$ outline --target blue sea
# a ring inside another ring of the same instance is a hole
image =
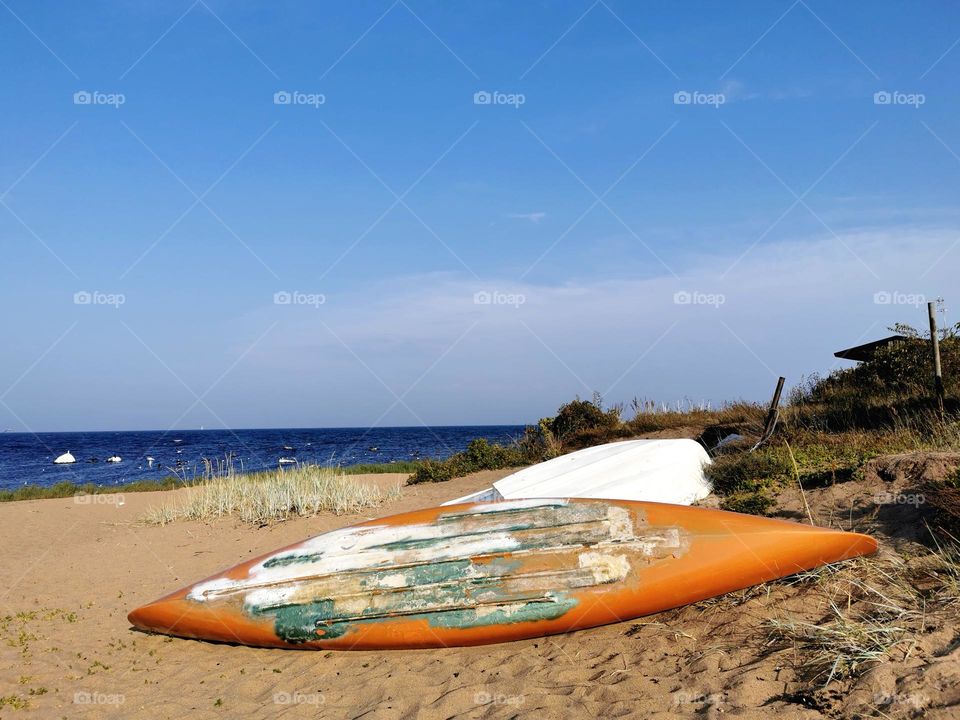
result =
[[[299,463],[339,466],[444,457],[463,450],[474,438],[485,438],[492,442],[508,443],[523,435],[524,426],[473,426],[366,428],[101,432],[30,433],[0,432],[0,489],[12,489],[25,485],[49,486],[62,481],[117,487],[136,480],[158,480],[175,475],[188,480],[203,472],[203,460],[221,460],[230,455],[235,469],[248,471],[277,468],[280,457],[294,459]],[[52,460],[69,450],[77,462],[67,465],[55,465]],[[120,456],[121,462],[109,463],[105,460],[112,455]]]

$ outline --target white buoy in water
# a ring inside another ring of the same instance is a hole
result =
[[[68,450],[66,453],[62,454],[56,458],[53,462],[56,464],[67,464],[76,462],[75,458]]]
[[[152,456],[147,456],[148,465],[151,469],[155,460]]]
[[[121,457],[118,455],[114,454],[106,459],[106,462],[114,463],[118,463],[121,462]]]

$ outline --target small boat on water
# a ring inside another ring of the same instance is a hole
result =
[[[53,461],[54,464],[70,464],[76,462],[75,457],[68,451],[55,458]]]
[[[277,463],[281,465],[292,464],[297,464],[296,458],[280,457]]]
[[[369,521],[320,535],[250,560],[132,611],[127,618],[138,629],[183,637],[263,647],[373,650],[466,646],[534,638],[634,619],[837,561],[875,552],[878,544],[869,536],[768,518],[695,507],[619,500],[539,498],[430,508]]]
[[[119,455],[115,454],[107,458],[105,462],[112,463],[119,463],[123,460],[122,459]]]

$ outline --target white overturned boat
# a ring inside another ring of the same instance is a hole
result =
[[[68,451],[54,459],[53,464],[68,464],[75,463],[75,457]]]
[[[494,483],[492,487],[445,503],[480,502],[545,497],[592,498],[659,502],[687,505],[704,498],[710,493],[711,487],[702,470],[711,461],[703,447],[695,441],[687,439],[652,439],[622,441],[583,449],[521,470]]]

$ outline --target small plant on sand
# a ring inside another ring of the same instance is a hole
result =
[[[815,623],[796,620],[770,620],[769,625],[775,638],[792,642],[804,659],[800,665],[801,669],[815,681],[823,680],[824,687],[835,679],[842,679],[862,673],[866,668],[887,658],[890,652],[907,638],[908,629],[898,624],[888,622],[886,618],[856,619],[838,605],[831,603],[831,616]]]
[[[235,473],[229,465],[224,472],[214,474],[187,491],[187,495],[180,503],[151,509],[143,519],[149,523],[164,524],[179,519],[207,520],[229,515],[236,516],[246,522],[267,523],[285,519],[292,516],[312,515],[326,510],[338,514],[354,512],[377,506],[396,496],[399,490],[384,491],[373,485],[356,480],[334,469],[310,465],[302,465],[292,469],[250,474]]]
[[[7,707],[17,710],[29,708],[29,704],[28,700],[19,695],[11,694],[9,695],[0,696],[0,709]]]

